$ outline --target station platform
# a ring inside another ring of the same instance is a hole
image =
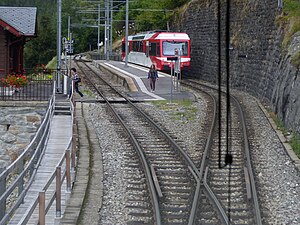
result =
[[[93,65],[98,68],[107,70],[127,81],[126,82],[130,92],[126,93],[129,97],[136,101],[143,101],[166,100],[179,100],[188,99],[195,100],[195,96],[191,93],[184,90],[180,87],[180,82],[176,82],[173,77],[172,81],[170,74],[164,73],[159,71],[158,74],[159,78],[156,82],[155,92],[150,92],[150,82],[148,78],[148,74],[149,68],[144,67],[129,63],[126,67],[124,62],[118,61],[94,60]]]

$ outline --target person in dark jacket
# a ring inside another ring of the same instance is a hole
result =
[[[150,84],[151,92],[154,92],[155,90],[156,79],[157,81],[158,79],[158,73],[156,69],[154,64],[153,63],[150,67],[150,69],[148,73],[148,79],[150,79]]]
[[[78,85],[80,81],[81,83],[81,80],[77,73],[76,68],[71,68],[71,74],[73,83],[74,81],[75,90],[81,97],[82,99],[83,95],[80,91]],[[72,92],[72,87],[71,85],[69,97],[71,96]]]

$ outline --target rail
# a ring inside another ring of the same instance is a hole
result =
[[[247,170],[245,170],[245,172],[248,171],[248,174],[247,173],[246,176],[248,175],[249,177],[250,183],[251,188],[247,187],[247,188],[251,190],[252,196],[252,198],[251,199],[254,205],[255,218],[254,218],[257,225],[261,225],[262,223],[260,208],[257,195],[255,180],[253,171],[252,166],[251,158],[250,153],[250,146],[249,141],[247,135],[247,130],[243,111],[241,105],[240,105],[238,100],[236,97],[232,96],[232,99],[236,102],[239,109],[239,113],[241,118],[242,124],[241,124],[243,128],[244,144],[245,151],[247,163]]]
[[[247,192],[247,196],[251,196],[248,199],[253,202],[254,207],[253,212],[254,210],[255,217],[254,215],[255,224],[260,225],[262,224],[261,215],[257,194],[251,160],[250,153],[250,147],[249,141],[247,135],[247,130],[243,110],[238,100],[235,96],[231,95],[231,99],[236,103],[241,120],[241,124],[243,132],[244,142],[245,154],[246,159],[245,176]],[[200,171],[202,177],[204,171],[204,177],[203,182],[204,186],[210,197],[218,209],[220,214],[221,218],[225,224],[229,224],[229,221],[225,213],[214,194],[211,190],[206,181],[207,175],[209,171],[209,167],[204,168],[206,164],[205,163],[207,156],[207,152],[211,142],[207,141],[204,153],[203,154]],[[214,90],[218,90],[211,86],[203,84],[199,84]],[[214,110],[216,113],[216,104],[214,99]],[[210,137],[212,134],[212,129],[214,126],[210,128]],[[215,119],[212,123],[215,124]],[[186,82],[183,84],[188,85]]]
[[[218,200],[208,185],[206,181],[207,174],[208,170],[208,167],[205,168],[207,157],[208,159],[208,154],[211,147],[212,142],[213,130],[215,129],[216,121],[217,109],[217,105],[215,97],[211,94],[206,92],[206,94],[210,97],[213,102],[213,110],[212,115],[214,115],[211,123],[209,129],[208,136],[207,136],[204,150],[199,170],[197,172],[197,176],[199,177],[199,181],[203,184],[205,190],[208,196],[212,201],[218,210],[219,217],[222,221],[225,224],[229,224],[229,221],[227,216],[223,208]],[[194,199],[193,205],[194,205],[198,202],[199,202],[201,188],[197,189],[196,190],[196,195],[194,195],[199,197],[197,198],[199,199],[195,198]],[[191,88],[195,88],[191,83],[181,81],[184,85],[188,86]],[[189,224],[193,224],[195,217],[190,217],[190,219]],[[196,209],[194,206],[192,211],[195,215]]]
[[[48,103],[48,107],[43,121],[33,139],[19,157],[0,174],[0,225],[6,224],[18,208],[23,202],[26,195],[33,181],[35,176],[44,151],[45,151],[47,141],[49,137],[50,131],[51,120],[54,114],[56,86],[54,82],[52,96]],[[71,168],[75,167],[75,141],[74,134],[76,136],[73,111],[72,113],[73,135],[69,141],[67,149],[57,165],[56,170],[51,175],[47,183],[34,201],[30,208],[27,209],[19,224],[26,224],[30,218],[38,203],[40,210],[38,223],[42,225],[46,214],[56,198],[56,215],[60,217],[61,207],[61,186],[65,178],[66,179],[67,187],[67,191],[71,191]],[[56,177],[56,189],[54,193],[53,192],[47,206],[45,203],[45,199],[42,193],[47,191],[47,190]],[[8,207],[7,201],[12,193],[17,193],[16,200]],[[65,161],[66,168],[61,175],[61,167]],[[71,105],[72,112],[74,108],[73,101],[70,101]],[[41,208],[45,205],[44,209]]]

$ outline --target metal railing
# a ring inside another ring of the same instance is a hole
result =
[[[26,85],[22,86],[18,86],[11,84],[7,84],[10,82],[5,82],[1,79],[0,86],[0,100],[5,101],[47,101],[51,98],[56,72],[56,70],[49,70],[36,73],[32,73],[28,75],[25,75],[27,81]]]
[[[89,52],[86,54],[90,57],[87,58],[91,58],[93,60],[107,60],[107,58],[105,54],[101,54],[93,52]],[[108,60],[117,61],[121,61],[122,59],[120,54],[115,53],[113,54],[108,57],[110,59]]]
[[[51,119],[54,115],[56,86],[54,82],[52,93],[52,96],[49,101],[47,111],[43,120],[36,134],[30,143],[18,158],[0,174],[0,225],[6,224],[10,219],[17,209],[23,202],[26,195],[33,181],[43,154],[45,150],[47,141],[49,137]],[[75,163],[76,127],[74,120],[74,106],[72,101],[70,101],[71,105],[73,126],[73,135],[70,139],[65,153],[61,158],[57,165],[56,169],[51,175],[47,183],[28,209],[18,224],[26,224],[32,215],[37,206],[39,203],[39,220],[37,221],[40,225],[44,224],[46,214],[56,199],[56,214],[59,218],[61,214],[61,186],[66,178],[67,192],[71,192],[71,168],[75,168]],[[46,206],[45,199],[45,193],[53,182],[56,177],[56,190],[51,195],[50,199]],[[12,204],[8,206],[7,200],[11,195],[13,193],[17,193],[16,200],[14,200]],[[64,163],[65,165],[65,169],[62,174],[61,168]]]
[[[72,144],[72,137],[69,142],[69,146],[65,151],[65,153],[61,158],[55,169],[52,173],[47,183],[44,187],[38,194],[34,200],[30,208],[29,207],[21,220],[18,224],[22,225],[26,225],[37,207],[38,204],[39,208],[39,216],[37,222],[36,220],[34,224],[45,225],[45,219],[46,215],[53,204],[54,201],[56,201],[56,205],[55,210],[56,214],[56,218],[61,218],[61,193],[62,195],[61,186],[66,179],[67,193],[71,193],[71,158],[72,158],[70,149]],[[56,185],[55,190],[50,193],[50,197],[46,203],[46,192],[50,192],[49,187],[53,183],[54,179],[56,180],[55,185]],[[62,166],[65,162],[65,169],[66,170],[62,171]]]
[[[51,119],[54,112],[55,95],[53,95],[49,102],[47,111],[43,120],[36,134],[32,140],[26,148],[18,158],[3,171],[0,175],[0,185],[1,183],[0,192],[0,217],[1,219],[0,224],[5,224],[23,201],[25,195],[29,187],[33,181],[34,176],[36,171],[35,166],[39,164],[40,157],[44,149],[49,133]],[[7,206],[6,202],[8,197],[10,196],[12,192],[16,192],[16,190],[18,191],[17,196],[17,200],[12,204],[8,210],[6,210]],[[25,184],[25,178],[26,177],[27,181]]]
[[[54,84],[55,82],[57,89],[60,85],[60,91],[64,92],[65,89],[68,88],[67,82],[64,78],[68,73],[68,71],[63,69],[60,70],[60,84],[57,83],[57,70],[48,70],[50,69],[39,71],[34,71],[29,69],[25,71],[29,73],[23,76],[27,79],[26,85],[22,86],[18,85],[10,84],[12,82],[5,81],[7,77],[2,77],[0,80],[0,101],[48,101],[51,97]]]

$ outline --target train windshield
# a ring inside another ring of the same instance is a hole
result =
[[[163,55],[168,56],[175,55],[175,51],[177,50],[178,51],[180,55],[187,56],[188,54],[188,43],[187,41],[185,42],[164,41],[163,44],[162,49],[163,47]]]

